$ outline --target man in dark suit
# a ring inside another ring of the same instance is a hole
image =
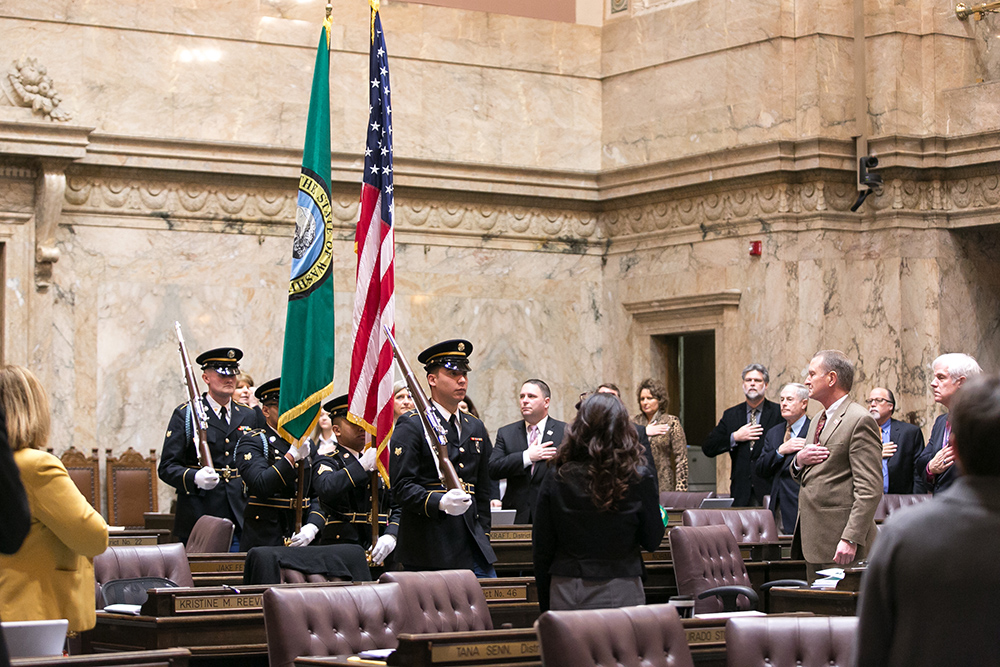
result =
[[[1000,452],[995,435],[1000,431],[1000,376],[970,377],[949,407],[956,455],[965,475],[931,501],[896,511],[883,525],[863,579],[858,611],[858,630],[855,663],[859,667],[919,667],[944,665],[1000,665],[1000,643],[995,640],[1000,621],[995,591],[1000,590],[1000,570],[996,566],[996,555],[1000,549]]]
[[[390,485],[394,499],[402,509],[396,551],[397,561],[409,570],[471,569],[480,577],[495,577],[493,563],[497,560],[489,541],[491,523],[489,461],[493,446],[483,423],[471,414],[460,412],[458,405],[465,396],[470,368],[468,360],[473,348],[468,340],[454,339],[441,342],[423,351],[417,358],[424,366],[430,391],[430,402],[447,431],[448,454],[464,488],[446,490],[439,476],[436,459],[427,444],[419,414],[415,410],[403,415],[397,421],[391,438]]]
[[[742,386],[746,401],[727,409],[718,423],[702,445],[705,456],[714,457],[728,452],[731,458],[731,471],[730,492],[736,507],[760,506],[764,495],[770,490],[770,484],[755,473],[754,465],[761,452],[763,434],[775,426],[783,423],[778,405],[764,398],[770,378],[767,369],[761,364],[753,363],[744,368],[742,374]]]
[[[792,479],[789,469],[790,458],[806,444],[804,438],[810,423],[806,413],[808,406],[808,387],[799,383],[789,383],[784,386],[779,395],[780,412],[785,423],[776,425],[766,432],[763,446],[755,467],[758,475],[766,479],[772,479],[769,508],[782,532],[789,535],[793,534],[797,516],[799,485]]]
[[[540,379],[529,379],[523,383],[519,396],[519,403],[522,419],[499,429],[490,461],[490,474],[493,480],[507,479],[506,489],[502,501],[502,508],[516,510],[515,524],[529,524],[533,522],[535,505],[538,489],[549,471],[548,460],[553,457],[563,438],[565,423],[548,416],[551,394],[549,386]]]
[[[233,456],[236,444],[242,435],[265,424],[262,412],[232,401],[242,352],[236,348],[223,347],[207,351],[195,358],[203,372],[202,378],[208,389],[201,400],[207,419],[207,437],[213,468],[199,461],[191,406],[186,402],[178,406],[172,413],[166,432],[158,469],[158,478],[178,490],[174,535],[185,544],[195,522],[204,514],[231,519],[235,525],[234,540],[231,550],[238,551],[247,498]]]
[[[900,494],[912,494],[916,475],[915,460],[924,448],[923,434],[917,426],[893,419],[895,400],[893,393],[886,388],[878,387],[871,390],[867,403],[869,411],[878,424],[883,445],[882,454],[883,493]]]
[[[916,493],[937,493],[949,487],[962,473],[953,466],[955,459],[954,447],[950,444],[951,426],[947,415],[941,415],[935,421],[927,445],[916,461],[916,477],[914,487]],[[940,356],[932,363],[933,376],[931,384],[935,402],[948,409],[956,393],[966,380],[982,373],[980,366],[972,356],[959,353],[949,353]]]

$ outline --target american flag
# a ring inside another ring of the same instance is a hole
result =
[[[379,15],[376,4],[372,10],[369,89],[370,108],[365,155],[365,163],[355,244],[357,256],[356,289],[353,316],[354,337],[350,377],[349,418],[371,434],[378,449],[378,470],[388,485],[389,443],[393,423],[393,352],[383,330],[383,325],[394,331],[394,219],[391,110],[388,61]]]

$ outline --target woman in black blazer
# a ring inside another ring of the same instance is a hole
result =
[[[597,393],[583,401],[574,422],[567,427],[566,437],[553,460],[554,474],[547,476],[539,490],[533,533],[534,567],[541,611],[552,609],[589,609],[639,605],[645,602],[641,579],[642,571],[641,547],[651,552],[658,548],[664,534],[664,525],[660,514],[655,474],[649,467],[623,404],[615,395]]]

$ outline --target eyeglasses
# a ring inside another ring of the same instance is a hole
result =
[[[873,398],[869,399],[865,402],[869,405],[884,404],[894,404],[890,400],[883,398]]]

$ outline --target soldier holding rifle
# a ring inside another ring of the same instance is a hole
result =
[[[279,416],[280,378],[275,378],[261,385],[254,391],[267,422],[263,428],[251,431],[241,437],[236,448],[235,459],[249,495],[244,518],[243,537],[239,550],[247,551],[256,546],[306,546],[314,540],[325,523],[325,517],[317,508],[311,509],[306,502],[302,510],[301,530],[296,527],[296,501],[299,479],[297,467],[302,460],[302,465],[309,466],[310,441],[304,439],[298,447],[289,443],[276,432]],[[310,476],[308,469],[304,477],[306,485]]]
[[[321,537],[321,544],[359,544],[367,550],[372,546],[372,531],[370,522],[371,502],[371,473],[376,467],[376,447],[372,446],[363,452],[365,445],[365,430],[347,419],[349,396],[345,394],[326,403],[323,407],[330,414],[336,439],[331,452],[313,458],[312,487],[315,498],[319,500],[327,521]],[[389,500],[389,491],[378,478],[379,537],[372,552],[372,562],[380,566],[396,546],[401,509]]]
[[[162,481],[176,489],[178,493],[174,533],[179,540],[185,543],[195,522],[204,514],[231,519],[236,526],[232,551],[238,550],[246,501],[243,484],[232,455],[240,436],[258,426],[262,420],[261,414],[232,400],[242,352],[238,348],[222,347],[206,351],[197,357],[208,391],[198,397],[193,371],[189,373],[188,384],[193,399],[181,404],[173,411],[166,432],[157,474]],[[198,441],[201,428],[198,412],[205,416],[204,431],[208,460],[205,452],[199,452]],[[186,371],[190,371],[186,350],[181,339],[181,349]]]
[[[472,569],[479,577],[494,577],[495,556],[488,540],[491,524],[489,463],[492,445],[484,425],[477,418],[459,411],[458,404],[465,397],[472,344],[465,340],[454,339],[439,343],[423,351],[417,358],[424,366],[431,395],[429,402],[397,349],[397,358],[403,367],[418,409],[403,415],[397,420],[390,444],[391,453],[390,470],[393,498],[402,507],[396,560],[409,570]],[[427,433],[420,412],[424,405],[445,429],[447,458],[440,462],[428,442],[438,437]],[[453,464],[457,479],[446,469],[448,461]]]

